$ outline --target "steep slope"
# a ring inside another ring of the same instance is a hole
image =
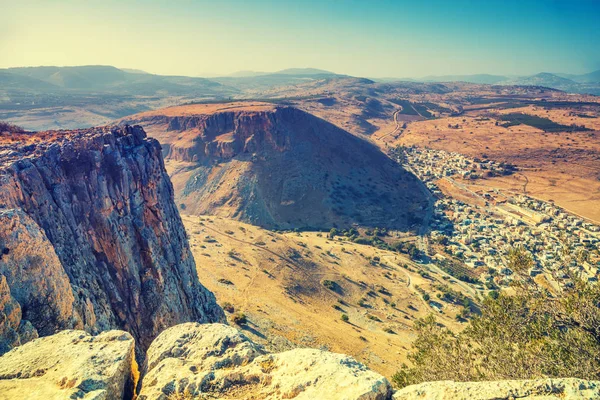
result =
[[[5,301],[4,314],[13,316],[13,322],[3,330],[13,339],[4,349],[26,342],[32,333],[19,334],[21,325],[31,324],[42,337],[67,328],[84,328],[92,333],[117,327],[129,331],[144,349],[162,329],[184,321],[219,321],[224,317],[212,294],[200,284],[183,226],[173,200],[173,189],[165,170],[158,143],[147,137],[141,127],[107,128],[0,136],[0,273],[8,284],[3,297],[16,300],[22,316],[9,311],[15,309],[14,301]]]
[[[425,291],[435,298],[441,284],[456,292],[464,291],[461,284],[442,272],[431,271],[423,265],[412,262],[407,256],[366,245],[357,244],[338,236],[335,241],[317,232],[277,233],[237,221],[218,217],[194,217],[183,214],[182,218],[190,239],[190,244],[203,284],[216,295],[233,325],[239,311],[246,316],[247,322],[242,328],[252,340],[263,345],[270,351],[281,351],[299,347],[326,348],[337,353],[348,354],[384,376],[391,376],[406,359],[407,351],[415,337],[414,322],[435,311],[439,322],[456,331],[463,325],[455,320],[455,316],[462,311],[464,305],[442,300],[437,303],[424,302],[421,291]],[[342,314],[349,316],[349,324],[341,319]],[[436,304],[444,313],[437,312],[431,305]]]
[[[227,216],[269,228],[330,228],[334,226],[346,227],[356,224],[367,226],[385,226],[397,229],[408,229],[419,222],[426,202],[415,178],[401,168],[372,144],[312,115],[294,108],[261,103],[230,103],[222,104],[183,106],[139,114],[125,120],[144,125],[150,134],[161,142],[175,188],[177,202],[189,213]]]

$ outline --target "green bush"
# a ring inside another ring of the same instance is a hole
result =
[[[508,253],[508,267],[515,272],[514,293],[509,295],[503,292],[485,298],[481,306],[481,314],[473,316],[464,331],[456,333],[437,323],[435,316],[431,315],[414,323],[418,336],[408,357],[411,366],[403,365],[392,378],[395,385],[401,387],[422,382],[443,380],[470,381],[572,377],[588,380],[600,380],[600,327],[600,286],[588,283],[574,275],[570,277],[574,285],[554,294],[536,284],[527,273],[533,261],[527,253],[519,248]]]

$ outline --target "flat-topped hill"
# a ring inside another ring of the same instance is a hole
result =
[[[426,201],[417,180],[368,141],[354,136],[332,124],[296,108],[256,102],[247,102],[174,107],[131,116],[123,122],[140,124],[162,144],[168,170],[175,188],[176,200],[188,213],[211,214],[234,218],[269,228],[326,228],[356,224],[367,226],[384,226],[396,229],[408,229],[420,223]]]

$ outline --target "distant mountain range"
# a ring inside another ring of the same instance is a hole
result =
[[[52,91],[110,92],[133,95],[153,95],[159,93],[165,95],[208,95],[225,92],[237,92],[232,88],[225,88],[219,83],[203,78],[179,76],[164,76],[145,73],[141,71],[130,72],[110,66],[87,66],[65,67],[43,66],[45,67],[32,67],[10,68],[0,70],[0,87],[4,88],[25,89],[43,92]]]
[[[311,68],[291,68],[271,73],[248,71],[241,71],[225,77],[208,78],[180,76],[170,76],[151,74],[141,70],[121,69],[111,66],[94,65],[90,66],[58,67],[54,66],[24,67],[0,69],[0,90],[30,91],[43,93],[69,91],[69,92],[116,93],[120,95],[143,96],[159,95],[163,96],[228,97],[241,91],[250,89],[257,90],[265,90],[275,86],[286,86],[305,82],[309,80],[327,79],[346,76],[327,71]]]
[[[569,74],[551,73],[544,72],[529,76],[512,77],[499,75],[480,74],[468,75],[454,75],[428,76],[417,79],[409,79],[410,81],[425,82],[463,82],[479,84],[504,85],[516,85],[539,86],[547,87],[575,93],[585,93],[589,94],[600,95],[600,70],[589,73],[578,75]],[[385,81],[391,80],[386,77]]]
[[[339,75],[333,72],[319,69],[311,68],[290,68],[282,70],[273,72],[266,72],[250,71],[248,70],[244,71],[240,71],[230,74],[224,77],[231,77],[235,78],[246,77],[253,77],[269,75],[295,75],[299,76],[306,75],[308,76],[313,75]]]

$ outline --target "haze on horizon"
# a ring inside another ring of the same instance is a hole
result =
[[[371,1],[326,1],[308,0],[301,2],[259,0],[251,2],[236,0],[227,1],[97,0],[86,1],[0,0],[4,16],[0,29],[0,68],[23,66],[58,65],[111,65],[167,75],[209,76],[226,75],[240,70],[273,71],[295,67],[313,67],[356,76],[381,77],[422,77],[428,75],[477,74],[527,75],[541,72],[586,73],[600,68],[600,25],[600,2],[592,0],[565,1],[493,0],[483,2],[438,0],[425,2],[381,0]]]

